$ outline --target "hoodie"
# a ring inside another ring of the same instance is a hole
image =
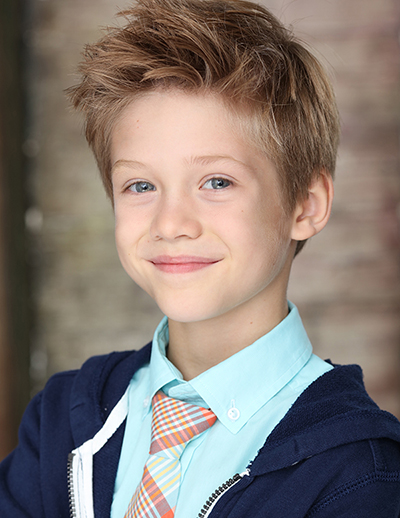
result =
[[[299,397],[286,415],[267,438],[263,447],[244,473],[236,474],[213,493],[201,509],[193,510],[193,517],[208,518],[312,518],[400,518],[400,424],[394,416],[379,409],[365,391],[360,366],[336,366],[312,383]],[[0,465],[0,518],[109,518],[127,411],[126,391],[133,374],[150,359],[151,343],[139,351],[122,352],[90,358],[79,370],[56,374],[48,382],[44,390],[30,402],[21,423],[18,446]]]

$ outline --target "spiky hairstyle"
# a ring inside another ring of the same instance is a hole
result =
[[[112,198],[110,143],[112,130],[123,109],[136,98],[158,88],[177,88],[190,92],[217,94],[234,109],[240,106],[250,108],[253,139],[274,163],[281,178],[284,202],[288,212],[293,211],[298,200],[307,196],[308,187],[321,171],[334,175],[339,132],[339,119],[333,90],[325,70],[307,48],[264,7],[244,0],[139,0],[130,8],[118,14],[126,21],[121,27],[109,27],[97,43],[85,47],[84,58],[79,67],[82,77],[80,83],[67,90],[73,106],[84,113],[86,138],[95,155],[107,193]],[[302,247],[303,243],[298,243],[297,253]]]

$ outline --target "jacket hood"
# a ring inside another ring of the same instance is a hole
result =
[[[336,366],[312,383],[299,397],[283,419],[274,429],[251,466],[251,475],[260,475],[288,467],[332,448],[362,440],[385,438],[400,442],[400,423],[394,416],[380,409],[366,393],[361,369],[358,365]]]
[[[80,445],[93,437],[101,428],[112,410],[126,391],[134,372],[150,361],[151,342],[138,351],[115,352],[107,355],[95,356],[86,361],[77,373],[71,390],[70,407],[71,428],[76,447]]]

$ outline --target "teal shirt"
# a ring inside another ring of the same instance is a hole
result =
[[[289,314],[279,325],[251,345],[191,380],[184,381],[181,374],[166,357],[165,353],[169,338],[167,317],[163,319],[155,331],[150,363],[137,371],[130,382],[128,398],[128,415],[116,480],[111,514],[111,518],[123,518],[132,496],[140,480],[150,447],[151,427],[151,398],[161,387],[168,396],[211,409],[218,417],[213,427],[191,441],[186,448],[181,458],[182,477],[175,518],[196,518],[205,501],[221,485],[235,474],[244,472],[273,429],[281,420],[300,394],[316,379],[332,367],[312,353],[312,348],[296,307],[289,302]]]

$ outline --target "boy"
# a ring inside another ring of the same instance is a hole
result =
[[[69,91],[72,103],[86,114],[86,137],[95,154],[104,183],[115,209],[117,250],[128,275],[154,298],[166,316],[155,332],[153,343],[136,352],[115,353],[90,359],[80,371],[56,374],[28,407],[21,427],[19,447],[2,463],[0,471],[0,515],[9,517],[207,517],[400,517],[400,425],[394,417],[378,409],[365,392],[358,366],[334,366],[315,357],[295,306],[285,300],[292,259],[308,239],[324,228],[329,217],[333,192],[332,182],[338,139],[338,116],[331,86],[318,62],[267,10],[246,1],[191,0],[142,0],[125,14],[126,26],[109,30],[100,43],[87,47],[81,83]]]

